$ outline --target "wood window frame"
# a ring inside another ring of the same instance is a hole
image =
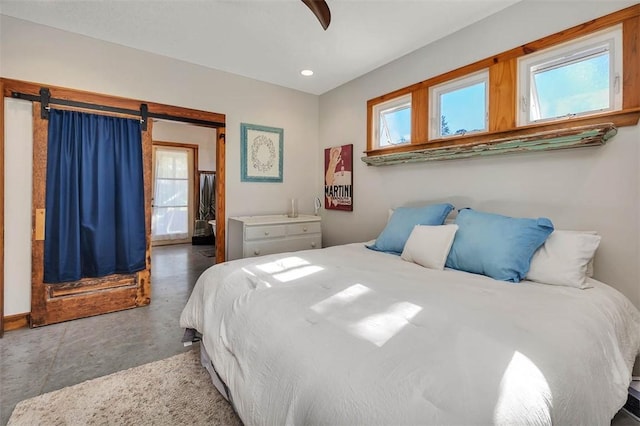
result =
[[[640,3],[556,33],[420,82],[391,92],[367,101],[367,148],[365,152],[367,157],[417,151],[427,149],[452,147],[462,145],[478,145],[499,139],[521,137],[546,131],[607,122],[619,127],[636,125],[640,117]],[[623,72],[622,81],[623,101],[621,110],[521,126],[516,125],[517,109],[517,60],[523,56],[567,42],[622,23],[623,39]],[[489,129],[486,133],[429,139],[429,88],[485,69],[489,68]],[[373,123],[373,109],[376,105],[407,94],[412,94],[412,116],[411,143],[398,146],[379,148],[375,146]]]
[[[540,108],[539,99],[533,95],[533,90],[539,95],[534,79],[536,73],[552,72],[557,69],[574,65],[579,62],[593,59],[596,52],[598,56],[606,52],[609,64],[609,83],[608,106],[599,110],[594,109],[582,112],[578,111],[571,111],[573,116],[585,116],[600,112],[610,112],[619,111],[622,107],[622,56],[622,25],[618,24],[579,38],[518,58],[518,86],[517,125],[521,126],[563,119],[562,115],[543,117],[531,118],[536,108]],[[539,109],[537,114],[543,114]],[[564,118],[569,117],[568,112]]]
[[[484,128],[480,130],[465,132],[462,134],[479,134],[484,133],[489,130],[488,119],[489,97],[489,70],[486,69],[467,75],[430,87],[429,92],[430,109],[435,109],[429,118],[429,139],[449,139],[456,137],[456,133],[445,135],[440,134],[444,115],[442,112],[441,97],[443,94],[452,93],[456,91],[465,89],[482,83],[486,84],[484,96],[485,117],[484,118]]]
[[[377,104],[374,106],[372,111],[373,115],[373,123],[377,130],[371,129],[374,132],[373,137],[375,140],[375,145],[380,147],[381,134],[382,130],[381,123],[381,118],[384,113],[390,110],[397,110],[402,108],[403,106],[408,105],[413,109],[413,103],[411,97],[411,93]],[[382,148],[400,145],[391,141],[389,137],[389,143]],[[406,143],[403,142],[401,145]]]

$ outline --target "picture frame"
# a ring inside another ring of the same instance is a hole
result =
[[[245,123],[241,123],[241,182],[283,182],[283,154],[284,132],[282,128],[272,127]]]
[[[324,204],[326,210],[332,210],[353,211],[353,144],[326,148],[324,153],[325,189]]]

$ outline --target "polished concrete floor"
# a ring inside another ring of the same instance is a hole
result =
[[[214,257],[205,256],[213,251],[213,246],[176,245],[156,247],[152,249],[152,300],[149,306],[32,329],[23,329],[7,332],[0,341],[0,416],[2,425],[6,424],[15,405],[21,400],[118,371],[169,357],[189,349],[184,347],[181,340],[184,330],[179,327],[179,317],[199,274],[214,263]]]
[[[214,258],[205,256],[213,251],[211,246],[176,245],[172,246],[154,247],[152,254],[152,301],[150,306],[32,329],[24,329],[8,332],[0,341],[0,414],[2,425],[6,424],[15,405],[21,400],[118,371],[169,357],[189,349],[183,347],[181,340],[184,330],[179,327],[179,316],[199,275],[214,262]],[[629,414],[620,411],[613,420],[612,426],[640,426]]]

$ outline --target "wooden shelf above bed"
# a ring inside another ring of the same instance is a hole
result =
[[[371,155],[360,158],[368,165],[377,166],[440,160],[446,160],[520,152],[533,152],[603,145],[608,140],[617,134],[617,129],[614,123],[607,122],[567,128],[542,131],[526,134],[519,134],[482,141],[473,140],[466,144],[457,144],[453,146],[435,146],[431,148],[385,154]]]

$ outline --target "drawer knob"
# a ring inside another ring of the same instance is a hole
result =
[[[312,242],[311,245],[312,248],[315,248],[316,246],[316,242]]]
[[[260,251],[261,250],[258,249],[254,250],[254,255],[260,255]]]
[[[303,232],[307,232],[307,227],[303,227]]]
[[[266,236],[270,235],[269,234],[269,231],[265,231],[264,234]]]

